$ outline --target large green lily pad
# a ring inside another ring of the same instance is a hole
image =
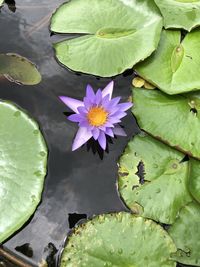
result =
[[[194,159],[190,159],[191,165],[190,175],[189,184],[189,189],[193,197],[200,203],[200,163],[199,161]]]
[[[41,198],[44,180],[46,173],[47,151],[46,145],[41,133],[36,122],[32,119],[24,112],[14,105],[8,102],[0,101],[0,119],[1,123],[0,132],[0,209],[1,213],[0,220],[0,243],[4,241],[24,224],[34,212]]]
[[[171,31],[163,30],[158,48],[154,54],[143,62],[138,64],[135,68],[139,75],[162,90],[168,94],[176,94],[195,90],[200,89],[200,73],[198,67],[196,67],[200,65],[200,59],[199,55],[200,51],[200,30],[195,30],[192,32],[187,34],[181,42],[181,31]]]
[[[188,162],[181,162],[185,156],[181,152],[177,151],[149,136],[141,134],[134,137],[134,139],[129,142],[126,149],[119,162],[119,178],[118,185],[119,191],[126,205],[135,213],[162,223],[168,224],[172,224],[175,220],[178,213],[181,208],[191,201],[191,197],[186,186],[189,176],[189,166]]]
[[[73,234],[68,238],[68,242],[63,252],[61,260],[61,267],[83,267],[81,266],[100,267],[104,266],[107,267],[141,267],[145,266],[152,267],[175,267],[176,263],[171,260],[170,255],[177,250],[176,249],[171,239],[165,231],[158,225],[152,221],[141,218],[128,213],[121,212],[114,214],[100,215],[80,226],[76,228]]]
[[[133,113],[136,117],[140,128],[149,133],[155,137],[167,143],[171,146],[187,154],[200,159],[200,140],[199,136],[200,122],[200,94],[199,92],[180,95],[172,96],[167,95],[158,90],[151,90],[133,88],[133,98],[134,106],[132,109]]]
[[[161,12],[164,18],[164,24],[165,28],[182,28],[189,31],[196,27],[200,25],[200,1],[198,0],[155,0],[155,2],[160,9]]]
[[[9,54],[0,54],[0,75],[3,75],[8,79],[13,82],[14,82],[25,85],[34,85],[40,83],[41,79],[41,76],[35,65],[27,59],[19,55],[11,53],[7,53]]]
[[[53,15],[51,22],[51,31],[58,33],[70,33],[80,34],[75,38],[59,42],[54,45],[57,59],[65,66],[75,71],[82,72],[104,77],[110,77],[121,73],[147,57],[157,48],[158,43],[162,26],[162,19],[158,10],[153,1],[149,0],[146,1],[128,0],[72,0],[67,3],[61,5]]]
[[[179,216],[174,224],[170,227],[169,232],[170,235],[174,241],[176,245],[178,250],[177,251],[173,256],[174,260],[175,260],[181,263],[194,266],[200,266],[200,208],[199,204],[193,202],[183,208],[180,213]]]

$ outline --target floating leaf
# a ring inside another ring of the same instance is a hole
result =
[[[1,123],[0,132],[0,207],[1,214],[0,219],[0,243],[5,240],[22,226],[30,217],[34,212],[40,200],[43,187],[44,179],[46,173],[47,151],[46,145],[41,133],[40,132],[37,123],[24,112],[11,103],[0,101],[0,119]]]
[[[68,242],[63,252],[61,260],[61,267],[88,266],[88,267],[97,266],[119,266],[123,267],[128,266],[147,266],[152,267],[156,266],[163,267],[175,267],[176,263],[170,260],[170,254],[176,251],[176,249],[171,239],[165,231],[158,225],[152,221],[141,218],[125,212],[121,212],[121,213],[102,215],[96,217],[75,229],[73,234],[68,238]]]
[[[134,106],[132,110],[137,119],[139,126],[145,131],[149,133],[155,137],[167,143],[171,146],[183,152],[199,159],[200,159],[200,140],[199,136],[200,122],[200,94],[199,92],[180,95],[172,96],[167,95],[158,90],[151,90],[139,89],[135,88],[133,91],[133,98]]]
[[[200,163],[199,161],[194,159],[190,159],[191,165],[189,184],[189,189],[193,197],[200,203]]]
[[[174,224],[170,227],[169,232],[170,235],[174,241],[178,249],[176,253],[173,256],[174,260],[175,260],[181,263],[194,266],[200,266],[200,238],[199,240],[200,234],[200,222],[199,224],[200,216],[200,206],[196,203],[193,202],[183,208],[180,213],[179,216]]]
[[[60,6],[52,16],[51,25],[51,31],[58,33],[73,33],[80,34],[75,38],[54,44],[56,56],[60,62],[72,70],[96,75],[104,77],[110,77],[121,73],[147,57],[156,49],[160,36],[162,25],[162,19],[153,1],[149,0],[145,1],[129,0],[92,0],[73,0]],[[80,37],[81,33],[85,35]]]
[[[129,142],[127,147],[119,162],[119,177],[118,186],[120,194],[128,207],[134,212],[145,217],[167,224],[173,223],[180,209],[192,200],[188,191],[186,187],[187,179],[188,181],[189,169],[188,162],[181,162],[184,157],[182,153],[173,149],[150,136],[144,135],[137,135]]]
[[[164,24],[165,28],[182,28],[189,31],[196,27],[200,25],[200,5],[199,0],[155,0],[155,2],[160,9],[161,12],[164,18]]]
[[[40,83],[41,79],[41,76],[34,64],[27,59],[19,55],[10,53],[8,54],[0,54],[0,75],[3,75],[8,79],[13,82],[26,85],[34,85]]]
[[[187,34],[185,38],[181,41],[181,31],[169,31],[163,30],[158,48],[155,53],[143,62],[138,64],[136,67],[136,70],[141,77],[153,84],[168,94],[176,94],[195,90],[200,89],[200,74],[198,66],[200,65],[200,59],[199,55],[200,47],[200,31],[196,30],[192,32]]]

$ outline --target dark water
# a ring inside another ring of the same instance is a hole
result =
[[[126,210],[119,197],[116,189],[117,167],[117,160],[123,151],[128,140],[138,130],[131,112],[123,121],[128,137],[113,139],[113,144],[109,144],[109,153],[105,153],[102,160],[98,153],[94,154],[92,148],[85,146],[76,152],[71,152],[71,144],[77,129],[76,124],[68,122],[63,112],[68,111],[58,99],[58,95],[65,95],[81,99],[85,93],[85,88],[88,82],[96,89],[105,86],[109,79],[99,79],[86,75],[77,75],[63,68],[55,60],[51,42],[56,41],[55,36],[50,37],[47,20],[42,26],[39,21],[49,16],[58,5],[64,1],[58,0],[37,0],[33,1],[27,0],[16,1],[16,10],[14,14],[6,5],[1,9],[0,18],[0,53],[15,52],[27,57],[38,65],[43,77],[42,83],[36,86],[21,86],[5,81],[0,81],[0,98],[12,100],[30,113],[40,124],[49,148],[49,159],[48,172],[42,202],[35,214],[25,227],[6,242],[5,246],[15,253],[19,254],[23,253],[28,254],[26,258],[36,265],[44,258],[55,254],[62,246],[68,231],[80,218],[106,212]],[[130,96],[130,86],[133,74],[126,77],[120,76],[115,79],[115,87],[114,96],[121,95],[124,102]],[[70,222],[67,220],[70,213]]]

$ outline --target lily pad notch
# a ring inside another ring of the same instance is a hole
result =
[[[121,0],[92,0],[72,0],[60,6],[52,16],[50,28],[52,32],[58,33],[75,34],[74,38],[68,39],[54,44],[55,53],[59,62],[68,68],[78,72],[86,73],[104,77],[111,77],[122,73],[127,69],[132,68],[135,64],[149,56],[157,47],[159,40],[162,27],[162,18],[156,6],[151,0],[143,1],[132,0],[128,2]]]

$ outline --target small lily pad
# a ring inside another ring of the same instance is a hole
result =
[[[157,224],[150,220],[144,219],[124,212],[114,214],[100,215],[85,223],[76,228],[71,236],[69,236],[67,244],[63,252],[61,260],[61,267],[87,266],[94,267],[101,266],[110,267],[112,266],[123,267],[127,266],[132,267],[138,266],[139,267],[147,266],[152,267],[175,267],[176,263],[170,259],[170,255],[176,251],[176,248],[168,234]]]
[[[200,1],[198,0],[155,0],[155,2],[159,8],[164,18],[164,24],[165,28],[182,28],[188,31],[190,31],[195,27],[199,26],[200,24]]]
[[[136,117],[140,128],[173,147],[189,155],[200,159],[200,140],[199,136],[200,122],[200,92],[171,96],[165,94],[158,90],[150,90],[133,88],[133,100],[134,106],[131,110]]]
[[[0,75],[4,75],[7,79],[13,82],[25,85],[34,85],[40,83],[41,79],[41,76],[37,69],[35,65],[27,59],[21,56],[16,54],[9,53],[7,54],[0,54]]]
[[[160,89],[168,94],[175,94],[187,92],[196,90],[200,88],[200,73],[198,67],[196,67],[200,65],[200,59],[199,55],[200,47],[200,30],[195,30],[192,32],[187,34],[181,42],[181,32],[179,31],[163,30],[158,48],[150,57],[143,62],[139,63],[135,68],[138,74],[146,80],[155,85]]]
[[[32,119],[23,111],[11,103],[0,101],[0,119],[1,123],[0,132],[0,209],[1,213],[0,220],[0,243],[4,241],[22,226],[30,217],[34,212],[40,200],[44,182],[44,178],[46,174],[47,152],[46,145],[38,126],[36,122]]]
[[[191,201],[191,197],[186,186],[189,174],[189,167],[188,162],[182,162],[184,156],[181,152],[177,151],[149,136],[141,134],[136,136],[129,142],[127,147],[119,162],[119,178],[118,185],[119,191],[126,205],[135,213],[162,223],[168,224],[172,224],[175,220],[178,213],[181,208]]]
[[[138,62],[149,56],[157,47],[159,41],[162,25],[162,19],[159,11],[152,0],[143,1],[131,0],[100,0],[72,0],[67,3],[61,5],[53,15],[51,22],[51,31],[58,33],[77,34],[77,38],[68,39],[54,44],[57,59],[64,65],[72,70],[104,77],[110,77],[119,74],[132,67]]]
[[[183,208],[180,213],[179,216],[174,224],[170,227],[169,232],[170,235],[174,241],[177,247],[177,252],[172,256],[174,260],[175,260],[181,263],[194,266],[200,266],[200,205],[196,203],[193,202]]]

